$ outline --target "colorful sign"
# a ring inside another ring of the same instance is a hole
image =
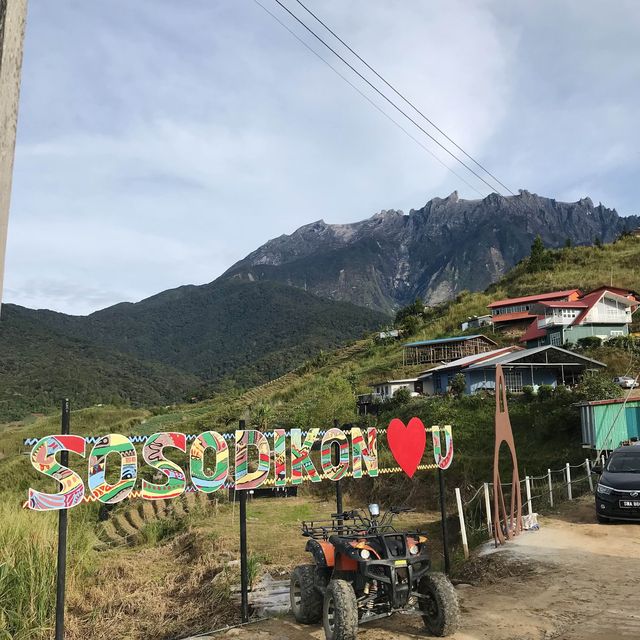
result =
[[[337,481],[346,478],[376,477],[382,474],[404,472],[412,478],[417,470],[441,468],[447,469],[453,458],[452,426],[425,428],[420,418],[412,418],[406,426],[398,419],[392,420],[388,429],[362,428],[340,429],[335,427],[323,432],[316,428],[305,432],[299,429],[277,429],[270,433],[243,429],[231,434],[206,431],[196,436],[173,432],[160,432],[147,437],[112,434],[95,438],[85,438],[74,435],[53,435],[40,439],[33,447],[30,460],[37,471],[58,481],[61,485],[59,493],[49,494],[30,489],[27,507],[36,510],[55,510],[72,508],[84,501],[97,501],[113,504],[130,497],[154,500],[179,497],[184,491],[199,491],[211,493],[223,488],[250,490],[260,487],[298,485],[305,481],[317,483],[323,480]],[[95,442],[88,461],[88,496],[81,476],[56,460],[56,453],[67,451],[85,458],[87,441]],[[132,442],[144,442],[142,454],[145,463],[157,472],[153,482],[143,478],[140,491],[134,490],[138,473],[138,457]],[[385,434],[390,450],[399,467],[379,467],[378,446],[378,433]],[[187,441],[192,441],[188,457],[189,485],[186,471],[175,461],[167,458],[168,450],[175,450],[174,459],[187,452]],[[421,464],[426,446],[426,432],[432,433],[434,464]],[[120,477],[115,484],[106,483],[107,460],[111,464],[120,463]],[[234,478],[230,481],[230,466],[229,439],[234,441]],[[213,457],[210,468],[206,468],[205,455],[208,450]],[[442,431],[445,445],[442,450]]]

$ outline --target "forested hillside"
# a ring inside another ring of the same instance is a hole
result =
[[[221,385],[243,388],[277,377],[323,350],[333,349],[390,320],[382,314],[346,303],[324,300],[298,289],[275,283],[216,282],[201,287],[189,286],[165,292],[135,304],[123,303],[85,317],[72,316],[48,311],[36,311],[12,305],[3,305],[0,326],[0,419],[22,418],[28,411],[44,411],[57,405],[61,396],[68,395],[77,407],[95,403],[122,402],[145,406],[178,402],[194,395],[202,398]]]

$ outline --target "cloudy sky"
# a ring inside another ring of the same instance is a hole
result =
[[[408,210],[457,189],[462,197],[478,198],[475,190],[443,167],[308,50],[252,0],[93,0],[31,1],[29,9],[5,280],[5,301],[81,315],[123,300],[135,301],[171,287],[209,282],[264,241],[321,218],[328,222],[352,222],[389,208]],[[625,214],[640,213],[640,125],[640,5],[633,0],[604,4],[598,1],[459,0],[307,0],[309,5],[383,75],[404,91],[435,122],[514,191],[521,188],[560,199],[576,200],[585,194]],[[260,0],[315,49],[329,56],[271,0]],[[455,170],[484,195],[490,190],[458,166]],[[415,130],[422,143],[449,165],[452,160]],[[365,88],[364,93],[390,114],[390,106]],[[285,3],[310,21],[294,0]]]

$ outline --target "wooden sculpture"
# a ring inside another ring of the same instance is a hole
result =
[[[522,504],[519,475],[516,451],[508,410],[506,391],[502,366],[498,365],[496,369],[495,395],[496,399],[495,426],[495,439],[493,485],[493,516],[494,538],[496,546],[505,542],[522,531]],[[504,441],[510,450],[513,469],[510,511],[507,513],[500,475],[499,466],[500,447]]]

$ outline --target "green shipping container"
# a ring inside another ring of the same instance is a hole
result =
[[[625,404],[623,400],[606,400],[580,404],[583,446],[599,450],[611,450],[617,448],[624,441],[635,439],[640,439],[640,400],[631,400]]]

